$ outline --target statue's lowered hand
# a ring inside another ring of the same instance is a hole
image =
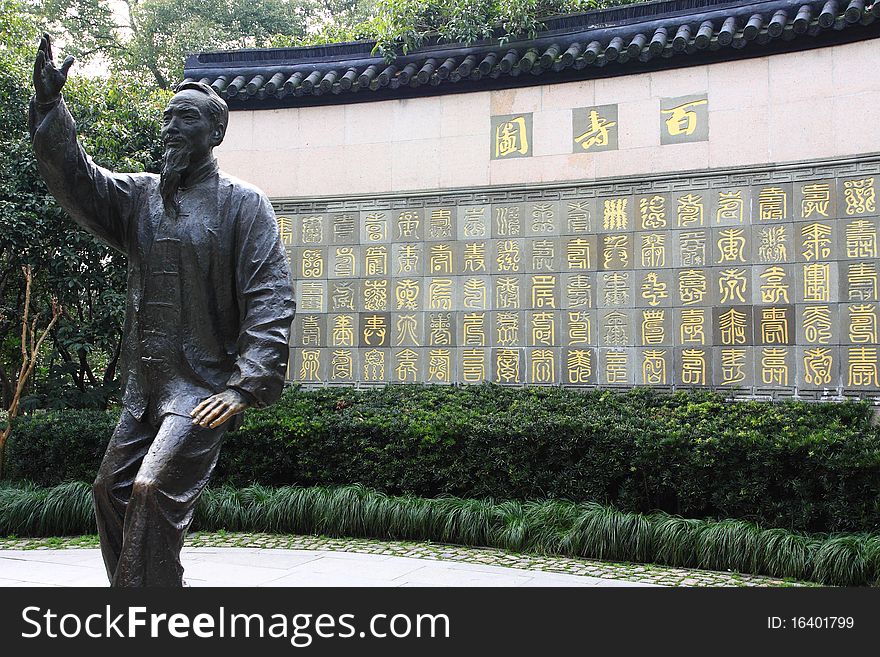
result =
[[[204,428],[216,428],[247,408],[249,404],[242,394],[233,389],[228,389],[204,400],[191,411],[192,422]]]
[[[33,81],[36,101],[42,105],[47,105],[56,101],[59,97],[67,78],[68,72],[75,60],[72,56],[66,56],[60,68],[55,65],[52,52],[51,39],[49,34],[45,33],[41,38],[35,61]]]

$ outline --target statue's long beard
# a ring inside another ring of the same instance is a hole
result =
[[[189,166],[191,158],[191,149],[187,146],[168,145],[165,149],[160,177],[160,193],[167,216],[177,217],[180,208],[177,198],[177,194],[183,175]]]

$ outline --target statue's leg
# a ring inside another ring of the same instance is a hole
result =
[[[123,524],[134,479],[156,433],[155,429],[148,424],[137,420],[127,411],[123,410],[120,419],[108,445],[93,486],[93,497],[102,554],[109,579],[112,583],[123,542]]]
[[[186,533],[192,519],[196,502],[207,483],[219,456],[221,443],[229,423],[215,429],[203,429],[193,424],[191,418],[167,414],[163,419],[160,428],[135,477],[124,525],[122,550],[112,586],[154,586],[181,587],[183,571],[179,557]]]

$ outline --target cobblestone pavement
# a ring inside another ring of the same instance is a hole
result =
[[[650,564],[607,562],[567,557],[514,553],[498,549],[469,547],[433,543],[398,541],[384,541],[354,538],[336,538],[321,536],[283,535],[259,533],[198,532],[188,535],[186,545],[194,548],[221,547],[284,549],[362,553],[507,567],[561,574],[585,576],[667,586],[760,587],[803,586],[816,586],[811,583],[745,574],[670,567]],[[19,550],[94,548],[98,546],[98,536],[56,538],[0,538],[0,549]]]

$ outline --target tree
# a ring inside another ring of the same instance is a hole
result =
[[[0,0],[0,32],[5,48],[0,48],[0,400],[4,409],[12,403],[21,348],[20,319],[25,313],[26,287],[20,276],[21,267],[31,267],[31,313],[48,313],[54,297],[68,312],[56,322],[36,361],[35,372],[21,400],[22,407],[47,406],[103,407],[116,396],[123,319],[126,276],[126,258],[83,232],[66,215],[46,189],[37,172],[27,127],[28,104],[38,32],[21,0]],[[140,86],[131,80],[81,78],[74,74],[65,88],[65,100],[79,123],[80,140],[98,164],[120,171],[157,171],[161,157],[160,116],[169,94]]]

